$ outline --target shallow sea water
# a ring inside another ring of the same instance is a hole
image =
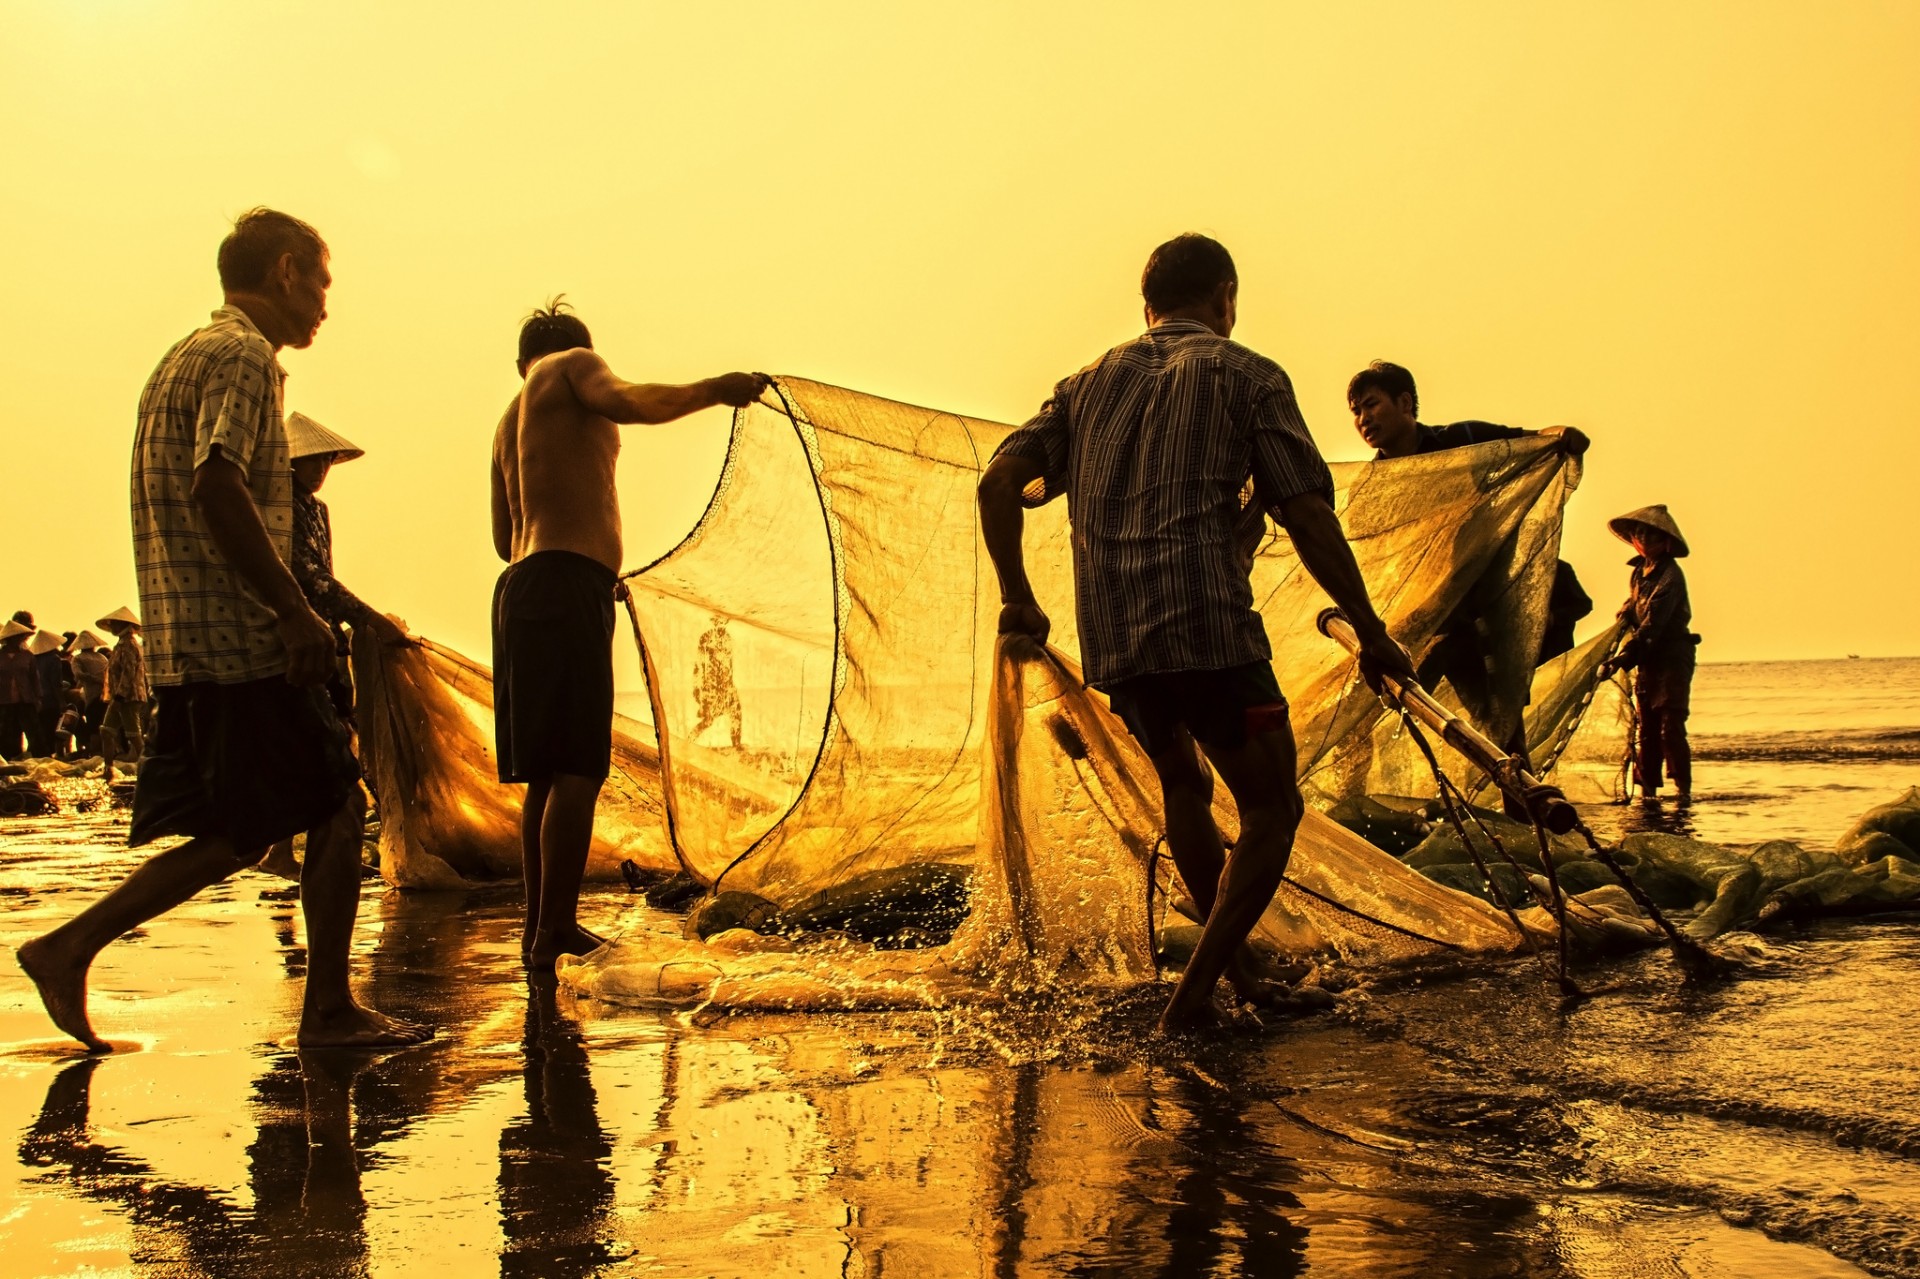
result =
[[[108,950],[94,970],[94,1022],[122,1051],[90,1061],[55,1037],[18,970],[0,972],[0,1269],[10,1275],[1108,1275],[1811,1276],[1920,1274],[1920,1093],[1909,1039],[1920,1005],[1920,919],[1832,922],[1752,942],[1753,965],[1733,982],[1689,987],[1658,953],[1583,972],[1596,997],[1564,1007],[1526,965],[1355,991],[1335,1014],[1176,1050],[1149,1036],[1161,991],[1104,1007],[1066,1005],[1002,1014],[711,1017],[617,1009],[529,987],[517,968],[518,901],[509,890],[407,895],[368,883],[355,945],[371,1001],[439,1028],[433,1043],[390,1053],[298,1053],[290,1046],[304,957],[299,911],[280,881],[249,871]],[[1814,794],[1743,758],[1703,759],[1693,812],[1625,810],[1628,823],[1688,822],[1707,838],[1830,840],[1863,807],[1920,778],[1899,758],[1812,760]],[[11,945],[67,916],[132,865],[121,812],[0,823],[0,944]],[[619,928],[676,928],[621,891],[594,890],[584,917]],[[1702,741],[1802,731],[1717,719],[1704,667],[1694,720]],[[1739,676],[1749,688],[1806,685],[1805,671]],[[1855,796],[1861,767],[1907,778]]]

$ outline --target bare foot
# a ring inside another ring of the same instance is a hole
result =
[[[1336,1002],[1331,993],[1315,987],[1298,987],[1282,982],[1258,978],[1236,978],[1232,984],[1238,1000],[1260,1010],[1292,1015],[1302,1015],[1334,1008]]]
[[[93,1033],[87,1011],[87,966],[57,952],[57,948],[44,937],[25,942],[15,950],[17,962],[34,983],[50,1018],[57,1027],[83,1044],[90,1053],[112,1052],[111,1046]]]
[[[303,1015],[297,1038],[299,1048],[376,1048],[417,1044],[432,1038],[434,1030],[395,1019],[356,1003],[334,1012],[322,1014],[309,1011]]]
[[[536,939],[530,947],[523,944],[523,965],[531,972],[552,972],[559,956],[566,954],[585,955],[608,943],[606,939],[581,926],[575,925],[571,932],[551,942],[544,934]]]

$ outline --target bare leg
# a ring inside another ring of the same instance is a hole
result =
[[[541,829],[552,784],[550,780],[537,780],[528,784],[524,798],[520,832],[521,837],[525,911],[521,950],[523,967],[528,961],[539,922],[541,883]]]
[[[1200,761],[1197,746],[1183,728],[1177,747],[1153,762],[1161,783],[1168,845],[1179,874],[1203,920],[1211,919],[1226,861],[1225,843],[1211,813],[1213,778]],[[1259,1004],[1293,1000],[1293,990],[1261,976],[1251,949],[1242,944],[1235,952],[1226,974],[1242,1001]]]
[[[86,975],[95,956],[109,943],[258,860],[259,851],[240,853],[225,838],[198,838],[151,856],[114,889],[69,922],[20,946],[16,953],[21,967],[34,981],[53,1023],[95,1052],[110,1051],[110,1047],[93,1033],[87,1013]]]
[[[308,969],[298,1041],[301,1047],[373,1047],[417,1043],[431,1036],[428,1030],[397,1021],[356,1002],[349,981],[351,941],[361,884],[360,855],[364,816],[363,800],[357,790],[330,822],[309,832],[306,856],[301,871],[301,900],[308,940]]]
[[[1294,777],[1294,748],[1289,730],[1282,729],[1255,734],[1239,749],[1211,748],[1207,756],[1231,791],[1241,818],[1241,834],[1219,880],[1218,893],[1199,942],[1162,1017],[1162,1030],[1179,1030],[1203,1020],[1217,980],[1226,971],[1280,885],[1304,808]]]
[[[577,921],[578,899],[592,836],[594,809],[601,780],[559,773],[551,781],[540,826],[540,875],[537,896],[537,919],[527,965],[535,971],[551,970],[559,954],[585,953],[604,943],[604,939],[581,928]]]
[[[99,744],[104,766],[103,771],[103,780],[110,784],[114,779],[114,764],[118,748],[117,734],[111,731],[103,730],[99,736]]]

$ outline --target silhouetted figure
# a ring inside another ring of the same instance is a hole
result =
[[[1631,631],[1617,655],[1603,669],[1604,675],[1616,670],[1636,670],[1634,696],[1639,725],[1635,748],[1634,777],[1645,799],[1657,796],[1666,775],[1670,775],[1680,802],[1691,800],[1691,759],[1687,728],[1698,637],[1690,631],[1691,612],[1686,581],[1676,559],[1689,555],[1689,547],[1665,505],[1652,505],[1609,521],[1609,528],[1638,552],[1629,562],[1632,567],[1629,598],[1619,613]]]
[[[323,319],[330,276],[326,246],[312,226],[281,213],[257,208],[241,216],[217,254],[225,303],[206,324],[168,350],[142,392],[133,452],[132,519],[148,678],[157,692],[154,728],[138,771],[128,842],[136,847],[167,836],[188,838],[148,858],[126,880],[69,922],[19,947],[17,954],[55,1024],[95,1052],[109,1049],[91,1028],[85,999],[89,966],[105,945],[261,859],[273,842],[324,826],[324,839],[310,841],[301,880],[310,961],[298,1036],[301,1046],[364,1046],[417,1042],[428,1032],[390,1020],[354,1000],[349,979],[352,936],[360,889],[361,794],[345,734],[321,686],[334,665],[333,635],[307,603],[291,572],[292,484],[277,350],[310,345]]]
[[[1280,366],[1229,339],[1237,318],[1237,272],[1223,245],[1189,234],[1158,246],[1141,281],[1148,331],[1060,382],[1036,416],[1002,442],[978,486],[982,530],[1002,588],[1000,630],[1044,642],[1051,623],[1034,598],[1022,557],[1023,509],[1067,494],[1073,527],[1075,593],[1086,680],[1103,691],[1156,768],[1165,802],[1167,840],[1188,892],[1207,920],[1203,935],[1161,1019],[1165,1031],[1204,1021],[1218,978],[1228,972],[1244,999],[1264,996],[1241,947],[1279,887],[1303,811],[1287,705],[1275,680],[1264,623],[1253,605],[1249,552],[1271,512],[1288,531],[1303,565],[1345,611],[1361,638],[1361,669],[1373,683],[1382,671],[1411,675],[1411,663],[1377,616],[1332,504],[1333,479],[1299,413],[1290,382]],[[1199,761],[1202,751],[1231,791],[1242,825],[1230,860],[1210,811],[1212,781]],[[1250,480],[1254,499],[1243,509],[1240,496]]]
[[[562,953],[586,953],[604,942],[577,921],[578,897],[591,842],[595,801],[610,768],[613,703],[612,644],[616,579],[623,550],[614,474],[620,443],[618,424],[665,423],[714,405],[744,406],[759,396],[768,381],[758,374],[732,373],[688,385],[636,384],[620,380],[593,350],[587,326],[557,301],[521,326],[517,367],[525,383],[496,427],[492,462],[493,539],[497,555],[509,565],[497,582],[493,610],[496,752],[501,782],[528,784],[521,823],[527,907],[523,955],[530,968],[549,971]]]
[[[31,724],[37,704],[37,679],[32,654],[25,645],[35,632],[35,627],[11,619],[0,627],[0,755],[10,762],[27,757]]]
[[[741,704],[735,679],[732,640],[726,628],[726,618],[712,616],[710,628],[700,636],[694,678],[698,716],[694,732],[696,739],[723,718],[729,721],[732,745],[738,749],[742,744]]]

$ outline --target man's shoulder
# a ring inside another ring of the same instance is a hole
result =
[[[1517,438],[1533,433],[1527,430],[1470,418],[1436,427],[1421,424],[1423,452],[1440,451],[1496,440]]]
[[[217,312],[212,321],[196,330],[176,344],[169,353],[170,360],[194,357],[218,361],[231,359],[270,365],[276,361],[275,349],[258,331]]]
[[[1246,380],[1263,389],[1291,385],[1287,375],[1277,361],[1235,340],[1209,332],[1188,335],[1180,345],[1180,354],[1186,358],[1203,358],[1217,361],[1222,370],[1231,376]]]

